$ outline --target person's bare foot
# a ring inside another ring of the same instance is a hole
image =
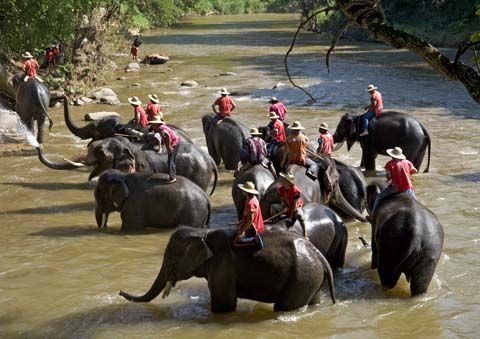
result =
[[[171,180],[167,183],[170,183],[168,184],[176,182],[178,180],[175,178],[171,178],[173,179],[169,179]]]

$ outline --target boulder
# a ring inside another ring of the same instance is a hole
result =
[[[124,76],[120,76],[122,77],[117,77],[117,80],[124,80],[128,79]]]
[[[182,88],[183,87],[197,87],[198,85],[198,83],[196,81],[192,80],[187,80],[181,83]]]
[[[21,133],[26,129],[22,124],[19,116],[15,112],[6,109],[0,108],[0,144],[15,143],[22,143],[26,142],[25,135]]]
[[[117,112],[111,112],[104,111],[100,112],[96,112],[90,113],[85,114],[84,119],[86,121],[93,121],[100,120],[106,117],[110,116],[114,116],[121,117]]]
[[[105,87],[95,91],[90,94],[90,97],[96,100],[101,100],[101,98],[109,96],[113,96],[117,97],[117,95],[112,89]]]
[[[105,65],[104,68],[104,70],[114,72],[118,70],[118,66],[114,61],[110,60],[108,60]]]
[[[136,62],[132,62],[128,64],[125,69],[125,72],[136,72],[140,71],[140,65]]]
[[[120,105],[121,102],[120,101],[117,96],[105,96],[100,99],[100,103],[111,105]]]

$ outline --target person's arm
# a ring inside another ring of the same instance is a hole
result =
[[[140,112],[137,110],[135,110],[135,116],[134,123],[138,124],[139,122],[140,124]]]
[[[410,169],[410,174],[414,174],[418,173],[418,171],[414,166],[413,164],[410,164],[411,170]]]
[[[244,237],[246,232],[253,222],[253,214],[254,212],[250,210],[247,215],[243,224],[240,225],[239,234],[240,237]]]
[[[219,113],[219,111],[217,111],[216,107],[218,104],[218,100],[219,99],[215,100],[211,107],[213,108],[211,109],[215,112],[214,113],[218,115]]]
[[[231,106],[232,104],[231,112],[233,112],[236,107],[236,105],[234,101],[232,99],[231,102]]]

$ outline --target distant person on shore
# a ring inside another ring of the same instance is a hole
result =
[[[133,106],[134,110],[134,116],[131,122],[133,126],[133,129],[138,130],[142,129],[146,127],[148,123],[148,120],[145,112],[142,106],[142,102],[140,101],[138,97],[134,96],[135,97],[128,98],[128,102]]]
[[[147,104],[146,111],[147,117],[149,121],[154,119],[157,115],[158,116],[162,119],[163,119],[163,115],[160,104],[158,96],[155,94],[149,94],[148,96],[150,100],[151,101]]]
[[[322,122],[319,126],[319,132],[320,134],[318,140],[318,145],[317,153],[322,155],[331,156],[333,151],[333,144],[334,146],[333,136],[329,133],[328,128],[328,124],[324,122]]]
[[[48,72],[50,72],[54,65],[54,53],[51,47],[47,47],[45,51],[45,62],[47,66],[48,70]]]
[[[138,59],[138,55],[139,49],[142,43],[143,43],[140,37],[140,34],[137,34],[133,42],[131,47],[131,51],[132,61],[135,61],[135,63]]]
[[[236,107],[235,103],[231,97],[229,97],[229,93],[226,88],[222,88],[222,89],[219,93],[221,96],[215,100],[215,101],[211,106],[216,115],[212,121],[212,125],[220,123],[225,117],[229,117],[232,115],[233,111]],[[216,109],[218,105],[218,110]]]
[[[22,55],[23,61],[23,69],[25,73],[24,81],[26,82],[31,78],[39,80],[37,81],[43,82],[43,81],[39,76],[38,78],[38,73],[39,65],[36,59],[27,51]]]
[[[269,112],[274,112],[279,116],[279,120],[283,122],[285,120],[287,112],[287,110],[282,102],[279,102],[277,98],[276,97],[272,97],[269,102],[271,104],[269,110]]]
[[[359,136],[365,136],[369,134],[368,129],[369,123],[374,117],[378,117],[383,110],[383,102],[381,93],[377,91],[378,88],[372,84],[367,86],[367,91],[370,95],[370,99],[371,103],[369,106],[365,107],[366,111],[362,116],[361,119],[362,124],[361,129]]]

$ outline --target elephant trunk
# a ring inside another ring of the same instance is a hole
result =
[[[70,170],[79,168],[84,167],[84,165],[79,163],[76,163],[71,161],[67,161],[63,163],[55,162],[53,162],[47,159],[44,154],[40,147],[36,148],[38,156],[38,157],[41,163],[52,169],[59,170]]]
[[[64,116],[65,122],[68,128],[73,134],[82,139],[88,139],[93,137],[93,135],[90,129],[90,125],[87,125],[83,127],[79,127],[75,125],[71,118],[69,107],[68,98],[67,96],[64,96]]]
[[[118,294],[130,301],[137,302],[149,302],[155,298],[164,290],[163,298],[167,297],[171,289],[174,284],[175,283],[171,281],[167,281],[164,266],[163,264],[162,267],[158,275],[153,284],[148,292],[141,296],[135,296],[121,290]]]
[[[98,228],[106,228],[108,223],[108,219],[109,213],[104,211],[102,208],[98,207],[97,207],[95,211],[95,216]]]
[[[362,215],[360,211],[356,210],[346,199],[337,184],[334,189],[333,192],[334,197],[333,201],[334,205],[338,207],[341,210],[348,215],[353,217],[358,220],[363,222],[367,222],[366,218]]]
[[[345,142],[344,140],[336,144],[333,150],[333,152],[335,152],[341,149],[343,146]]]

